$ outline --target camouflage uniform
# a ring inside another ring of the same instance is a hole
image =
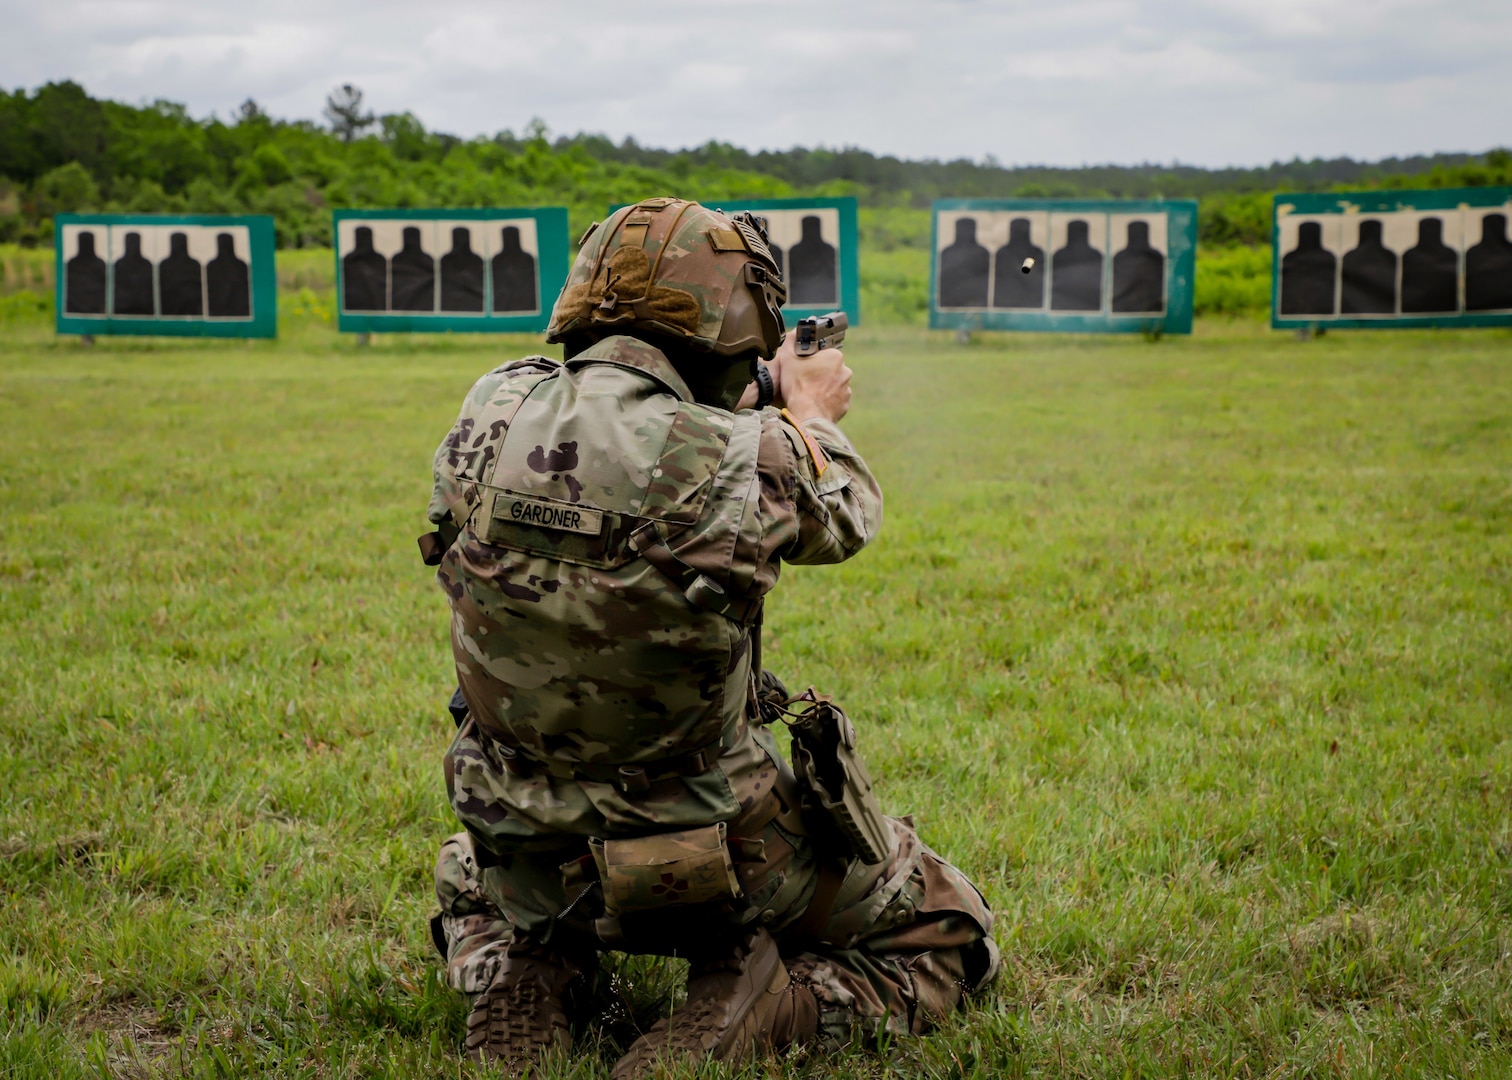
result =
[[[991,912],[969,880],[924,845],[908,820],[892,818],[893,853],[879,864],[829,864],[808,838],[792,773],[754,707],[753,628],[782,563],[837,563],[860,551],[880,526],[882,498],[872,474],[834,423],[796,420],[774,409],[733,412],[698,404],[665,354],[637,337],[609,335],[560,365],[537,356],[503,366],[478,380],[436,457],[430,520],[462,529],[439,563],[438,579],[451,604],[451,639],[467,717],[444,760],[449,799],[467,831],[445,841],[437,861],[438,929],[451,986],[474,995],[488,985],[513,934],[581,955],[604,949],[595,885],[562,870],[587,861],[588,840],[636,837],[724,822],[739,860],[740,903],[675,908],[626,926],[616,949],[667,953],[702,933],[758,923],[775,934],[790,972],[815,990],[823,1036],[840,1043],[857,1031],[919,1032],[996,974]]]

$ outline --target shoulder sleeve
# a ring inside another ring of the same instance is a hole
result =
[[[841,562],[855,554],[879,532],[882,519],[882,493],[870,469],[835,423],[820,419],[802,421],[774,412],[764,427],[763,440],[781,440],[791,474],[788,483],[795,529],[778,554],[784,561],[795,564],[820,564]],[[763,496],[770,485],[763,483]]]
[[[482,480],[491,466],[504,430],[504,424],[490,422],[490,417],[517,398],[522,398],[537,381],[560,365],[544,357],[529,357],[500,366],[479,379],[466,396],[457,419],[437,450],[433,460],[433,491],[426,515],[433,524],[442,525],[454,507],[463,505],[469,480]]]

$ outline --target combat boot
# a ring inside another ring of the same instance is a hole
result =
[[[709,1060],[736,1063],[751,1057],[758,1049],[780,1048],[816,1034],[818,1017],[817,1003],[807,986],[794,983],[782,962],[775,941],[765,929],[747,934],[725,953],[695,963],[691,969],[686,1002],[635,1041],[613,1069],[610,1080],[640,1080],[654,1075],[658,1065],[668,1065],[680,1059]]]
[[[517,1075],[549,1052],[570,1049],[569,1000],[584,981],[586,962],[575,960],[521,937],[510,943],[504,962],[487,988],[476,996],[466,1024],[466,1053],[487,1062],[498,1062]]]

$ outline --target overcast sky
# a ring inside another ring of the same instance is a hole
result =
[[[648,4],[578,0],[526,3],[503,0],[0,0],[0,79],[10,90],[73,77],[94,94],[137,103],[162,97],[225,116],[250,95],[275,116],[318,118],[326,95],[336,83],[354,82],[377,112],[412,111],[430,128],[466,136],[522,127],[539,116],[555,134],[589,130],[664,148],[718,139],[746,147],[851,146],[908,157],[994,157],[1005,164],[1173,161],[1209,165],[1261,163],[1298,156],[1367,158],[1512,145],[1512,0],[663,0]]]

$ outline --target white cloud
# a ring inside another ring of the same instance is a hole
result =
[[[465,0],[422,6],[390,0],[242,0],[234,4],[209,0],[0,0],[0,68],[13,88],[71,76],[97,94],[133,101],[167,98],[225,116],[249,95],[275,115],[316,118],[332,86],[354,81],[377,111],[412,110],[431,128],[467,135],[521,127],[538,115],[556,132],[587,130],[672,148],[717,139],[755,148],[827,143],[915,157],[995,156],[1006,163],[1181,160],[1210,164],[1251,163],[1302,155],[1372,157],[1447,149],[1482,149],[1511,140],[1502,103],[1512,79],[1512,5],[1502,0],[1105,0],[771,0],[758,8],[739,0],[662,0],[653,13],[601,0],[579,0],[571,5]]]

